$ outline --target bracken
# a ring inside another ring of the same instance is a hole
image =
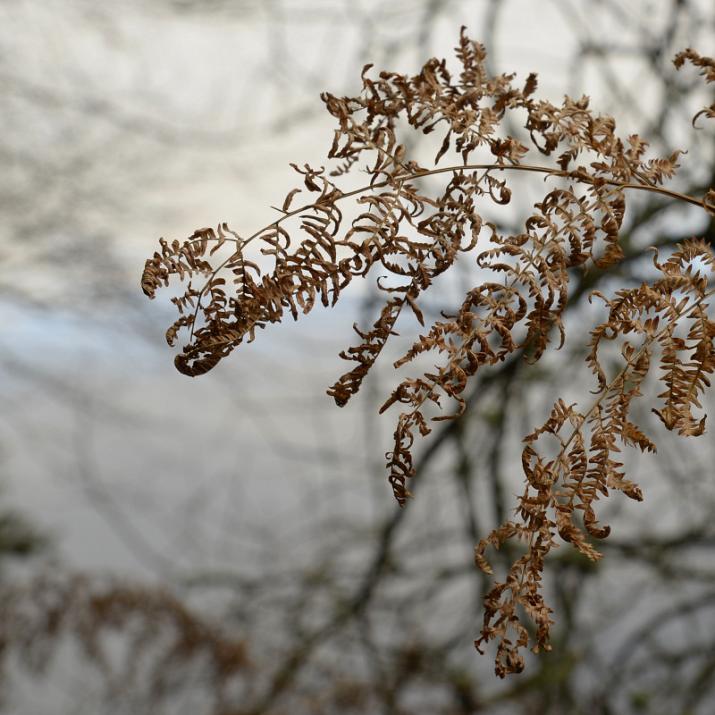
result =
[[[372,78],[369,64],[362,70],[362,92],[356,97],[321,96],[338,125],[328,157],[339,162],[333,171],[291,165],[302,177],[302,186],[289,192],[275,221],[246,238],[223,225],[198,230],[184,242],[161,240],[161,250],[146,262],[141,284],[150,298],[173,277],[189,280],[185,293],[172,299],[181,315],[165,334],[171,346],[183,330],[189,337],[174,364],[189,377],[205,374],[242,342],[254,340],[257,328],[311,311],[317,301],[333,306],[349,283],[379,266],[392,280],[377,283],[385,298],[379,317],[369,329],[354,328],[360,341],[340,354],[355,365],[327,390],[339,406],[348,403],[377,359],[406,309],[427,329],[395,364],[395,369],[430,351],[443,357],[435,371],[401,381],[380,410],[401,403],[392,450],[386,455],[390,483],[400,506],[408,500],[415,438],[431,433],[430,421],[458,418],[465,410],[464,388],[479,370],[518,352],[533,362],[539,360],[558,334],[560,347],[565,339],[563,319],[572,270],[610,269],[623,258],[619,235],[630,190],[654,192],[715,214],[715,190],[699,198],[667,189],[662,184],[676,173],[680,153],[645,160],[648,143],[635,134],[619,139],[613,117],[593,113],[587,97],[565,98],[560,107],[536,98],[537,76],[531,73],[519,88],[513,75],[488,76],[483,45],[469,40],[463,27],[456,53],[462,69],[453,79],[444,60],[430,59],[415,77],[385,71]],[[593,328],[587,362],[598,382],[593,404],[583,412],[559,399],[545,424],[526,437],[522,460],[526,483],[513,520],[502,524],[475,547],[478,567],[492,573],[484,551],[516,538],[527,548],[486,595],[484,621],[476,646],[497,640],[496,672],[500,677],[524,669],[523,649],[548,650],[551,612],[542,595],[543,564],[558,536],[593,561],[601,556],[589,540],[608,537],[609,527],[598,524],[593,505],[612,488],[641,501],[641,489],[626,478],[617,457],[620,443],[653,452],[656,446],[630,418],[632,404],[654,361],[661,369],[662,406],[654,410],[667,428],[685,436],[703,434],[705,418],[692,414],[715,366],[715,324],[708,316],[709,280],[715,266],[711,246],[693,237],[662,263],[654,256],[659,279],[605,298],[609,320]],[[455,313],[427,327],[419,304],[423,294],[465,252],[473,254],[482,273],[492,277],[469,290]],[[506,235],[482,216],[482,203],[509,204],[512,192],[507,182],[515,172],[540,174],[560,184],[546,193],[518,234]],[[423,166],[409,157],[399,135],[409,131],[445,132],[432,166]],[[598,356],[604,342],[619,341],[623,365],[609,380]],[[710,83],[715,81],[715,62],[689,49],[675,57],[676,67],[692,62]],[[336,181],[366,161],[369,181],[362,187],[343,192]],[[516,114],[525,118],[530,147],[503,130],[505,117]],[[344,232],[340,205],[351,198],[362,210]],[[560,450],[551,460],[540,454],[539,441],[551,434]],[[264,271],[246,255],[249,245],[272,261],[272,270]],[[431,176],[445,176],[441,193],[427,190]],[[437,167],[448,151],[460,155],[457,165]],[[312,196],[297,209],[290,206],[302,190]],[[694,119],[715,117],[715,104],[701,110]],[[550,157],[546,165],[525,162],[530,155]],[[297,222],[298,243],[283,225]],[[223,260],[211,259],[218,251],[229,251]],[[442,414],[428,418],[435,405]]]

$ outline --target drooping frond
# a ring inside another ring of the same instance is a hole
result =
[[[396,502],[406,504],[415,470],[415,443],[430,433],[433,421],[456,419],[467,410],[466,394],[477,373],[518,354],[533,362],[566,342],[565,316],[576,271],[613,270],[625,256],[620,237],[629,191],[646,191],[695,205],[715,216],[715,192],[711,189],[702,197],[685,196],[663,186],[679,168],[680,151],[661,157],[648,156],[648,143],[636,134],[620,135],[613,117],[594,113],[586,96],[554,104],[537,96],[536,74],[517,83],[515,75],[490,75],[483,45],[470,40],[463,28],[456,49],[457,73],[442,59],[431,59],[413,76],[363,67],[361,92],[349,98],[323,93],[322,100],[336,123],[328,155],[332,168],[293,165],[301,184],[287,193],[275,221],[245,238],[224,225],[194,232],[186,241],[160,241],[161,250],[146,262],[141,286],[149,298],[174,278],[187,283],[183,294],[172,299],[180,314],[166,333],[171,346],[183,335],[186,341],[175,361],[178,370],[193,377],[209,371],[242,342],[254,340],[257,330],[335,303],[354,280],[376,277],[382,304],[371,326],[355,326],[357,342],[339,354],[350,366],[327,391],[341,407],[357,393],[405,314],[415,317],[422,330],[394,366],[401,369],[429,359],[434,366],[400,380],[379,411],[399,405],[392,448],[385,457]],[[604,297],[609,318],[592,329],[587,362],[596,379],[596,400],[585,410],[558,400],[545,424],[527,437],[522,457],[526,486],[513,520],[497,528],[476,547],[477,565],[489,572],[486,549],[516,538],[527,550],[487,595],[484,625],[477,646],[497,639],[497,673],[502,676],[523,668],[521,650],[533,640],[521,619],[524,612],[535,626],[535,649],[547,649],[551,611],[543,599],[541,578],[545,560],[560,537],[589,559],[600,558],[591,540],[605,538],[610,530],[597,522],[595,502],[615,489],[638,501],[642,490],[625,476],[618,452],[625,445],[653,452],[656,446],[631,416],[631,407],[654,362],[664,387],[655,410],[665,426],[686,436],[704,432],[699,399],[715,366],[713,322],[708,318],[708,282],[713,263],[709,246],[692,239],[661,264],[656,260],[657,280]],[[462,254],[480,268],[480,279],[453,309],[432,322],[425,317],[424,300],[438,277],[453,267]],[[543,196],[514,234],[501,232],[485,215],[511,203],[515,174],[535,174],[546,180]],[[410,157],[405,133],[436,134],[436,156],[429,167]],[[714,62],[688,49],[676,58],[677,67],[691,61],[712,83]],[[619,342],[623,366],[614,378],[603,365],[601,348]],[[360,170],[368,177],[363,187],[348,190],[338,186],[341,179]],[[346,226],[341,209],[347,201],[357,206],[357,217]],[[556,440],[559,456],[549,460],[541,449],[544,440]],[[522,123],[526,131],[521,139],[508,133],[506,119]],[[715,116],[712,105],[697,115]]]

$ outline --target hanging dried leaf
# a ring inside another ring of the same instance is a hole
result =
[[[200,229],[182,243],[160,240],[161,251],[147,261],[140,285],[149,298],[174,278],[187,282],[186,292],[173,300],[180,314],[165,335],[172,346],[182,333],[188,339],[174,362],[180,371],[193,377],[207,372],[258,329],[310,312],[318,304],[333,307],[351,281],[376,273],[384,301],[371,329],[354,328],[360,342],[339,354],[354,365],[327,390],[338,405],[345,405],[358,391],[395,330],[405,307],[424,329],[395,365],[397,369],[428,353],[436,363],[428,372],[400,381],[379,412],[400,404],[392,449],[386,455],[390,483],[399,505],[407,503],[415,470],[414,443],[431,432],[430,421],[456,419],[468,409],[464,394],[476,374],[518,352],[534,362],[566,341],[564,321],[573,269],[612,270],[624,257],[620,238],[628,191],[649,191],[697,206],[715,216],[714,190],[700,198],[683,195],[662,186],[677,172],[680,153],[646,159],[647,142],[635,134],[619,137],[614,118],[591,111],[588,97],[565,98],[559,106],[536,96],[538,78],[531,73],[519,88],[512,75],[489,76],[484,46],[469,39],[463,27],[455,53],[460,67],[454,76],[443,59],[431,59],[413,76],[384,71],[373,77],[370,64],[363,67],[361,93],[352,97],[321,96],[336,125],[328,157],[333,169],[293,166],[302,184],[288,192],[275,221],[245,239],[222,223],[216,229]],[[552,611],[544,601],[541,579],[545,560],[560,538],[592,561],[601,557],[591,540],[607,538],[610,528],[597,522],[595,503],[615,489],[636,500],[644,498],[638,485],[626,479],[619,453],[623,444],[654,452],[655,444],[631,418],[631,408],[654,361],[658,363],[664,389],[656,413],[667,428],[686,436],[703,434],[706,418],[695,414],[715,366],[715,324],[707,315],[713,259],[709,245],[695,239],[685,242],[662,264],[655,260],[658,280],[604,297],[609,319],[593,328],[586,362],[597,380],[594,403],[581,411],[558,400],[546,422],[526,438],[522,458],[526,484],[515,518],[496,529],[476,546],[476,565],[491,574],[485,551],[516,538],[527,549],[487,594],[483,628],[476,647],[497,640],[496,672],[500,677],[523,669],[522,649],[547,650]],[[429,321],[420,305],[437,277],[453,267],[460,253],[470,253],[485,276],[443,320]],[[505,206],[512,198],[511,178],[516,172],[537,174],[560,183],[548,186],[521,229],[509,236],[484,219],[483,206]],[[423,167],[408,155],[407,132],[442,133],[433,167]],[[715,81],[715,62],[689,49],[675,57],[676,66],[693,63],[710,83]],[[602,346],[615,340],[620,343],[623,368],[610,380],[601,359]],[[370,181],[344,193],[334,180],[366,166]],[[516,113],[528,132],[530,147],[507,133],[505,118]],[[350,226],[344,226],[341,201],[353,199],[360,211]],[[544,439],[556,439],[562,447],[554,460],[541,456]],[[264,270],[249,256],[251,249],[273,262]],[[290,209],[301,190],[309,196],[301,207]],[[715,117],[713,105],[695,116]],[[422,180],[443,178],[439,189]],[[453,163],[437,168],[437,162],[451,155]]]

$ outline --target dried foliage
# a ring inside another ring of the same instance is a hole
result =
[[[225,630],[206,622],[168,592],[162,589],[93,582],[83,577],[57,577],[41,576],[24,585],[3,588],[0,592],[0,654],[6,659],[15,654],[32,672],[40,673],[49,667],[53,655],[68,638],[75,643],[79,652],[101,672],[107,685],[108,698],[145,697],[156,705],[172,696],[178,684],[187,678],[198,675],[209,684],[218,710],[224,706],[229,693],[234,694],[236,683],[250,674],[250,664],[244,640],[227,637]],[[127,646],[117,649],[119,634]]]
[[[465,389],[477,372],[518,352],[537,362],[550,346],[561,347],[566,338],[563,318],[574,270],[611,269],[624,257],[619,238],[629,191],[647,191],[715,213],[715,192],[711,189],[701,198],[678,193],[662,186],[677,171],[680,152],[664,157],[649,157],[647,142],[637,135],[618,136],[614,118],[593,112],[586,96],[556,105],[536,97],[536,74],[517,84],[514,75],[488,75],[483,46],[470,40],[463,29],[455,52],[461,68],[454,78],[445,60],[430,59],[415,77],[363,68],[361,93],[354,97],[321,96],[337,125],[328,157],[338,162],[334,170],[293,165],[303,184],[288,193],[276,221],[245,238],[224,225],[198,230],[184,242],[161,240],[161,250],[148,260],[142,277],[142,290],[151,298],[174,277],[188,281],[185,293],[172,299],[181,314],[165,335],[172,346],[182,331],[189,336],[175,363],[189,377],[206,373],[244,341],[254,340],[256,329],[310,312],[317,302],[331,307],[353,280],[379,269],[384,305],[371,328],[355,328],[359,341],[340,355],[353,365],[327,391],[339,406],[345,405],[358,390],[392,334],[403,311],[410,312],[425,329],[395,365],[397,369],[428,353],[441,360],[432,371],[400,381],[380,410],[402,405],[387,462],[391,487],[400,506],[408,500],[415,438],[430,434],[432,421],[457,419],[466,410]],[[590,541],[607,537],[609,528],[598,523],[593,505],[612,488],[641,501],[641,489],[625,477],[618,455],[622,444],[653,452],[656,447],[631,418],[631,407],[653,363],[660,368],[664,387],[656,413],[667,428],[685,436],[703,434],[705,418],[694,414],[714,366],[715,325],[706,312],[713,258],[711,246],[694,238],[680,245],[672,257],[654,262],[659,277],[652,282],[605,297],[608,319],[593,329],[587,362],[596,379],[596,397],[586,410],[558,400],[545,424],[526,437],[522,462],[527,484],[512,521],[507,521],[476,546],[476,564],[491,573],[485,550],[515,538],[527,547],[487,595],[483,628],[476,647],[497,640],[496,673],[501,676],[524,669],[523,648],[548,649],[551,612],[541,593],[544,562],[559,536],[592,561],[601,557]],[[471,254],[484,278],[450,315],[427,326],[420,301],[435,279],[453,266],[461,253]],[[517,234],[506,234],[485,217],[485,207],[510,203],[512,176],[527,172],[540,174],[551,185]],[[408,156],[403,132],[440,133],[433,165],[424,166]],[[677,67],[688,61],[701,69],[708,83],[715,79],[713,61],[687,49],[674,60]],[[600,355],[604,344],[619,342],[623,366],[610,377]],[[343,191],[336,181],[363,166],[370,179],[363,187]],[[345,229],[340,204],[352,198],[361,212]],[[506,118],[524,125],[529,145],[506,133]],[[301,191],[311,197],[298,208],[290,208]],[[444,156],[457,154],[455,165],[437,167]],[[696,115],[713,118],[713,105]],[[554,440],[554,457],[541,444]],[[443,178],[440,190],[427,177]]]

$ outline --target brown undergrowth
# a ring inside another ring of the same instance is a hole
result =
[[[161,240],[161,250],[146,262],[141,284],[150,299],[174,277],[188,282],[184,293],[172,299],[180,315],[165,335],[172,346],[182,333],[187,339],[174,364],[189,377],[206,373],[244,341],[253,341],[259,328],[310,312],[317,303],[333,306],[350,283],[379,268],[384,304],[372,327],[354,327],[359,340],[340,355],[352,365],[327,391],[341,407],[355,395],[392,334],[403,311],[411,313],[425,330],[394,365],[398,369],[425,354],[437,355],[440,361],[433,371],[402,380],[380,409],[401,406],[387,463],[390,483],[400,506],[410,497],[414,442],[430,433],[432,421],[456,419],[465,411],[464,389],[477,372],[518,352],[532,362],[565,341],[564,315],[574,270],[611,269],[624,257],[619,238],[629,193],[644,190],[715,214],[715,190],[697,198],[664,187],[675,174],[682,153],[647,158],[648,142],[635,134],[619,137],[614,118],[594,112],[586,96],[555,105],[538,97],[535,73],[517,85],[514,75],[489,76],[483,46],[469,39],[463,28],[456,51],[460,72],[453,77],[445,60],[430,59],[415,77],[363,68],[361,93],[354,97],[321,96],[337,125],[328,158],[337,162],[334,169],[292,166],[301,176],[301,185],[288,193],[274,222],[246,237],[225,225],[198,230],[184,242]],[[598,524],[594,503],[614,489],[641,501],[640,487],[625,477],[619,455],[622,444],[653,452],[656,446],[630,416],[646,375],[658,370],[663,387],[654,410],[666,427],[686,437],[703,434],[705,418],[693,413],[715,367],[715,324],[707,314],[714,260],[711,246],[693,237],[664,259],[654,255],[655,280],[604,297],[608,319],[592,329],[587,363],[597,380],[594,401],[584,409],[557,400],[546,423],[525,438],[522,461],[526,484],[513,518],[476,545],[476,565],[491,573],[485,550],[513,539],[525,544],[523,553],[487,594],[483,627],[476,646],[497,641],[496,673],[501,676],[524,669],[523,648],[548,649],[551,612],[542,595],[544,559],[561,538],[591,560],[601,557],[591,542],[608,537],[609,527]],[[470,254],[486,278],[468,291],[454,312],[428,325],[419,303],[436,278],[454,266],[460,254]],[[511,202],[510,182],[516,173],[541,175],[547,188],[518,233],[506,234],[484,216],[484,206]],[[439,132],[435,161],[426,167],[409,156],[402,134]],[[715,81],[715,62],[688,49],[675,58],[677,68],[690,61],[711,82]],[[609,378],[600,358],[603,345],[618,343],[623,366]],[[338,186],[344,175],[363,170],[369,178],[364,186],[346,191]],[[506,117],[525,126],[526,144],[506,132]],[[345,227],[341,207],[353,201],[360,214]],[[701,110],[694,119],[715,117],[715,104]],[[544,441],[555,440],[555,457],[545,457]],[[298,208],[291,208],[300,192],[308,195]],[[437,166],[449,154],[457,163]]]
[[[107,687],[106,696],[111,702],[145,698],[155,707],[168,701],[183,680],[199,677],[210,686],[217,712],[221,711],[230,695],[231,688],[249,676],[251,668],[247,645],[242,639],[229,637],[226,628],[205,620],[167,591],[158,588],[130,586],[77,576],[59,577],[46,574],[39,576],[23,585],[5,586],[0,593],[0,661],[4,667],[12,654],[34,674],[43,674],[63,641],[75,644],[78,654],[85,656],[104,677]],[[126,647],[118,648],[118,635],[126,638]]]

